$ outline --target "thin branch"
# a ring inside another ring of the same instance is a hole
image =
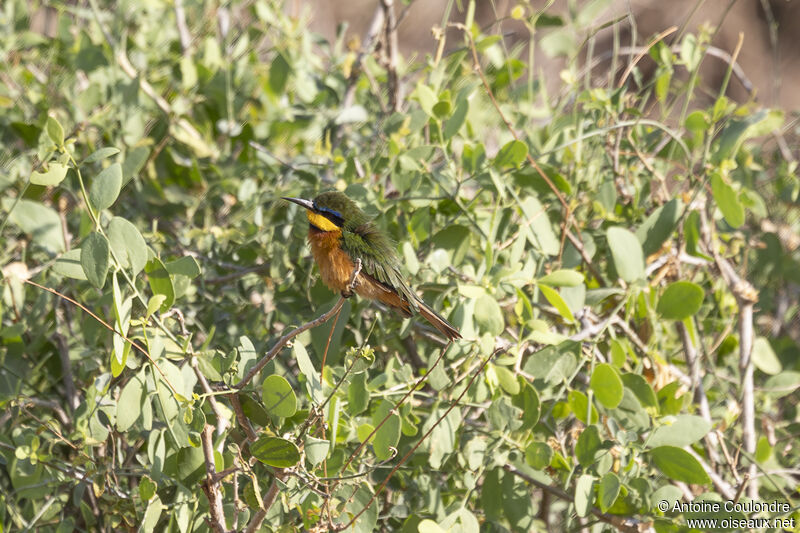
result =
[[[212,529],[217,533],[225,533],[226,531],[222,498],[216,472],[214,457],[214,452],[212,438],[213,426],[206,424],[201,434],[201,438],[204,455],[206,470],[206,479],[201,484],[203,490],[209,502],[209,511],[211,518],[208,522]]]
[[[174,0],[174,8],[176,19],[176,25],[178,30],[182,52],[184,56],[188,53],[192,41],[186,21],[186,17],[183,5],[183,0]]]
[[[260,360],[254,365],[241,381],[234,386],[234,388],[240,390],[246,386],[264,366],[274,359],[292,338],[307,330],[318,326],[326,322],[332,317],[339,312],[346,298],[343,294],[336,303],[333,308],[316,319],[302,325],[280,338],[269,352]],[[351,292],[355,286],[357,278],[361,270],[361,259],[356,259],[354,268],[347,288]]]
[[[388,482],[394,474],[410,457],[428,437],[433,431],[449,414],[455,407],[459,405],[462,398],[469,390],[477,377],[481,375],[487,364],[498,354],[505,350],[501,349],[496,349],[484,359],[480,367],[473,375],[465,387],[456,399],[434,423],[430,428],[393,468],[387,476],[375,490],[370,499],[358,513],[351,519],[343,529],[346,529],[354,524],[359,517],[368,509],[378,495],[385,487]]]
[[[387,72],[387,79],[390,107],[392,111],[396,112],[400,110],[400,105],[402,101],[401,90],[399,83],[397,69],[398,60],[397,53],[398,46],[397,29],[394,7],[394,0],[380,0],[383,7],[385,23],[385,37],[387,62],[386,66]]]
[[[638,526],[644,524],[631,518],[624,518],[620,516],[612,515],[604,513],[595,507],[591,507],[589,511],[602,522],[606,523],[615,527],[620,531],[627,533],[638,533],[641,531]],[[549,485],[538,480],[510,465],[506,464],[503,469],[508,472],[541,489],[546,493],[568,502],[574,502],[574,496],[557,487]]]

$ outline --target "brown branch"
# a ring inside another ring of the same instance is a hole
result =
[[[278,494],[278,480],[282,480],[284,476],[281,470],[275,473],[275,477],[262,500],[262,504],[259,510],[254,514],[244,533],[254,533],[258,531],[266,516],[266,515]]]
[[[336,314],[337,314],[343,305],[346,298],[343,294],[336,303],[333,308],[316,319],[302,325],[280,338],[269,352],[260,360],[255,364],[242,380],[237,383],[234,388],[240,390],[249,383],[262,368],[278,355],[278,354],[292,338],[307,330],[323,324]],[[353,288],[355,287],[357,278],[361,270],[361,261],[358,257],[355,262],[355,266],[348,285],[348,291],[352,293]]]
[[[385,36],[387,61],[386,66],[390,108],[395,112],[399,111],[402,98],[400,93],[401,91],[398,78],[397,67],[398,62],[397,53],[398,44],[396,18],[394,8],[394,0],[380,0],[383,7],[385,23]]]
[[[574,502],[574,496],[557,487],[549,485],[538,480],[510,465],[507,464],[502,467],[506,471],[543,490],[547,494],[551,495],[568,502]],[[602,522],[606,523],[615,527],[624,533],[638,533],[642,530],[638,527],[644,523],[629,518],[627,519],[620,516],[612,515],[604,513],[595,507],[591,507],[589,511]]]
[[[375,490],[369,501],[363,507],[346,525],[343,529],[346,529],[354,524],[359,517],[366,511],[394,474],[410,457],[428,437],[433,431],[449,414],[455,407],[459,405],[463,397],[471,387],[477,377],[481,375],[487,364],[499,353],[505,351],[504,349],[496,349],[488,356],[483,361],[481,365],[456,399],[440,417],[435,422],[431,427],[391,470],[387,476]]]
[[[211,518],[208,522],[211,528],[217,533],[226,533],[225,521],[222,498],[220,491],[219,482],[216,478],[216,471],[212,438],[213,426],[206,424],[201,434],[201,438],[206,468],[206,479],[200,484],[209,502],[209,511]]]

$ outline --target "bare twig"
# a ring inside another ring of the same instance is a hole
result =
[[[281,470],[280,472],[276,472],[275,477],[269,487],[263,499],[261,507],[253,516],[245,530],[245,533],[253,533],[258,531],[265,518],[268,511],[270,509],[276,498],[278,493],[278,487],[277,483],[278,479],[283,479],[283,474]]]
[[[174,8],[176,19],[176,25],[178,30],[181,47],[184,56],[188,53],[192,40],[187,25],[185,12],[183,6],[183,0],[174,0]]]
[[[701,232],[707,248],[711,253],[723,278],[736,299],[739,309],[738,323],[739,333],[739,364],[742,393],[742,413],[741,418],[744,449],[750,457],[754,456],[756,451],[756,433],[754,397],[754,368],[751,356],[754,332],[753,327],[753,309],[758,300],[758,292],[748,281],[742,278],[725,258],[720,255],[718,248],[712,241],[711,229],[704,210],[700,210]],[[749,481],[747,485],[749,498],[758,499],[757,465],[752,461],[748,470]]]
[[[538,480],[512,466],[506,463],[503,467],[504,470],[541,489],[547,494],[568,502],[574,501],[574,496],[557,487],[549,485]],[[607,514],[592,506],[589,511],[600,521],[611,525],[625,533],[638,533],[642,530],[638,529],[643,523],[631,518],[626,518],[619,516]]]
[[[253,429],[249,421],[244,413],[238,396],[239,392],[232,392],[229,396],[230,401],[238,422],[247,436],[248,440],[252,442],[257,439],[257,435]]]
[[[703,385],[701,367],[696,347],[686,326],[682,321],[676,321],[676,328],[683,344],[685,356],[693,389],[694,400],[699,406],[699,410],[703,419],[712,425],[712,420],[708,400]],[[717,450],[718,442],[716,434],[712,431],[705,436],[709,457],[714,465],[721,463]]]
[[[209,501],[209,511],[211,518],[208,522],[212,529],[217,533],[226,533],[224,513],[221,492],[220,494],[219,482],[216,478],[216,473],[212,438],[213,426],[206,424],[201,434],[201,438],[206,468],[206,479],[200,484]]]
[[[481,375],[487,364],[499,353],[504,350],[500,349],[496,349],[484,359],[481,365],[456,399],[434,423],[429,429],[392,469],[386,477],[376,489],[370,499],[358,513],[354,515],[344,528],[345,529],[353,525],[360,516],[366,511],[394,474],[410,457],[428,437],[433,431],[449,414],[455,407],[459,405],[463,397],[471,387],[477,377]]]
[[[384,12],[384,20],[387,63],[386,66],[390,108],[395,112],[399,111],[402,100],[401,93],[401,88],[399,84],[397,69],[398,60],[397,55],[398,44],[394,5],[394,0],[381,0]]]

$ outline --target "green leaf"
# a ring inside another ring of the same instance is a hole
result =
[[[354,376],[351,381],[347,391],[348,404],[347,409],[348,413],[352,416],[362,413],[367,407],[369,403],[369,393],[366,387],[366,374],[362,373]]]
[[[681,44],[680,53],[681,59],[689,72],[694,72],[702,59],[703,55],[703,51],[701,48],[695,35],[688,33],[684,38]]]
[[[575,455],[579,463],[583,466],[588,466],[595,462],[596,453],[601,449],[602,442],[600,438],[597,426],[593,425],[589,425],[581,433],[575,446]]]
[[[53,265],[53,271],[62,276],[85,281],[87,278],[82,268],[80,259],[81,249],[77,248],[68,251],[57,258]]]
[[[606,512],[615,502],[620,492],[621,484],[619,477],[612,472],[607,472],[601,479],[598,489],[598,500],[601,511]]]
[[[155,530],[164,507],[158,495],[155,495],[153,499],[149,501],[143,517],[140,529],[143,533],[150,533]]]
[[[593,486],[595,481],[594,477],[588,474],[582,474],[577,481],[575,487],[574,501],[577,515],[580,517],[584,517],[588,515],[591,509],[594,499]]]
[[[184,256],[174,261],[172,261],[166,264],[166,268],[171,275],[182,275],[190,278],[194,278],[201,274],[200,266],[195,258],[191,256]]]
[[[89,193],[90,204],[98,211],[109,208],[116,200],[120,192],[122,183],[122,169],[120,163],[114,163],[104,169],[96,176],[92,182]]]
[[[164,296],[164,300],[160,308],[160,312],[165,312],[170,309],[175,300],[175,293],[172,279],[162,261],[159,258],[155,257],[147,262],[144,269],[147,274],[149,284],[154,296],[159,294]]]
[[[540,400],[536,390],[523,376],[518,376],[519,387],[520,387],[519,393],[512,397],[512,405],[520,409],[523,414],[523,424],[519,429],[522,431],[533,428],[538,422],[540,418],[541,410]]]
[[[526,144],[521,141],[513,140],[502,146],[494,160],[494,165],[500,169],[508,167],[518,167],[521,162],[525,160],[528,153],[528,148]]]
[[[619,375],[614,367],[608,364],[602,363],[597,365],[592,373],[590,383],[590,387],[601,404],[608,408],[614,408],[618,406],[622,400],[623,396],[623,383]]]
[[[693,209],[687,216],[683,226],[686,243],[686,250],[689,255],[702,258],[708,261],[712,261],[710,257],[700,252],[698,247],[700,240],[700,219],[699,212]]]
[[[319,373],[312,362],[304,345],[299,342],[294,342],[292,349],[293,355],[301,374],[306,378],[306,386],[312,398],[315,402],[323,402],[322,386]]]
[[[81,164],[87,164],[97,162],[117,154],[121,151],[117,148],[113,147],[105,147],[97,150],[87,157]]]
[[[458,133],[458,132],[464,123],[469,109],[469,100],[466,98],[462,98],[458,103],[450,118],[446,121],[443,127],[443,135],[446,140],[448,140]]]
[[[14,198],[6,197],[2,199],[2,207],[7,212],[14,206],[10,214],[8,220],[27,234],[31,236],[33,242],[50,252],[55,254],[64,252],[66,248],[61,219],[56,211],[38,202],[26,199],[21,199],[14,205]]]
[[[438,98],[433,90],[429,87],[421,82],[419,82],[415,90],[415,95],[417,100],[420,104],[420,106],[429,117],[434,117],[433,109],[434,105],[438,102]]]
[[[134,277],[144,268],[147,261],[147,245],[139,231],[134,225],[124,218],[116,216],[110,221],[107,232],[111,249],[123,268],[131,268]]]
[[[762,390],[778,398],[788,395],[798,388],[800,388],[800,372],[788,370],[771,377],[767,379],[762,388]]]
[[[285,418],[291,417],[297,411],[297,400],[294,392],[291,386],[287,380],[281,376],[277,375],[271,375],[266,378],[262,384],[262,400],[268,413],[274,416]]]
[[[144,475],[139,481],[139,485],[138,489],[141,500],[145,502],[149,501],[155,494],[157,489],[157,485],[148,475]]]
[[[525,454],[526,463],[533,468],[537,470],[543,470],[550,465],[553,454],[553,450],[547,443],[541,442],[533,442],[526,447]]]
[[[580,273],[574,270],[566,269],[559,269],[539,279],[538,282],[544,284],[555,287],[572,287],[580,285],[584,282],[584,276]]]
[[[588,399],[586,395],[580,391],[576,390],[571,390],[568,395],[567,402],[571,410],[576,417],[585,424],[595,424],[598,420],[598,414],[593,404],[591,407],[591,412],[590,419],[587,423],[587,417],[589,405]]]
[[[320,463],[327,458],[329,447],[330,449],[330,441],[316,438],[312,436],[306,436],[304,447],[306,457],[310,464],[314,466]]]
[[[692,316],[697,313],[701,306],[704,298],[704,290],[698,285],[688,281],[678,281],[669,285],[659,299],[656,309],[657,313],[663,318],[670,320],[683,320]]]
[[[100,289],[104,286],[108,271],[110,262],[109,247],[108,242],[104,236],[97,232],[91,232],[83,242],[81,247],[80,260],[82,268],[87,279],[92,285]]]
[[[739,200],[738,195],[730,185],[729,186],[717,172],[711,177],[712,192],[715,202],[722,213],[726,221],[731,227],[736,228],[740,227],[745,221],[745,213],[743,205]]]
[[[265,408],[258,401],[246,394],[240,393],[239,397],[243,412],[247,418],[249,420],[259,426],[265,427],[271,425],[271,420]]]
[[[144,397],[144,387],[143,372],[132,377],[123,388],[117,401],[116,424],[117,430],[121,433],[127,432],[139,418],[141,414],[142,404]]]
[[[291,71],[291,67],[282,54],[278,53],[274,58],[269,69],[269,88],[274,96],[279,96],[283,94]]]
[[[668,446],[683,447],[695,443],[705,436],[711,429],[711,424],[698,415],[680,414],[673,417],[666,417],[662,420],[663,424],[654,430],[647,441],[648,446],[654,448],[662,446]]]
[[[560,241],[553,231],[552,225],[545,209],[537,198],[530,196],[518,204],[525,219],[522,224],[522,231],[534,247],[543,253],[551,256],[555,256],[559,253],[560,247]]]
[[[781,363],[772,348],[771,344],[767,338],[758,336],[753,343],[752,352],[752,360],[756,368],[769,375],[775,375],[780,373],[783,368]]]
[[[688,452],[680,448],[672,446],[661,446],[650,451],[654,462],[658,469],[665,475],[671,479],[688,483],[700,485],[708,485],[711,481],[707,474],[695,457]]]
[[[645,274],[645,266],[642,248],[638,240],[635,235],[626,229],[619,227],[612,227],[607,230],[607,238],[616,270],[620,278],[629,283],[639,279],[643,279]]]
[[[657,252],[661,248],[663,244],[673,233],[676,227],[681,214],[681,202],[677,199],[673,199],[668,202],[654,211],[636,230],[636,235],[639,241],[642,245],[642,249],[645,257],[649,256]]]
[[[553,305],[565,321],[570,322],[575,322],[574,316],[566,303],[557,291],[546,285],[540,283],[539,288],[543,295],[551,305]]]
[[[654,391],[645,378],[638,374],[630,373],[626,373],[621,376],[624,386],[632,392],[643,406],[658,409],[658,400]]]
[[[498,382],[502,389],[508,394],[513,396],[520,393],[520,384],[512,371],[505,367],[499,366],[493,366],[493,369],[498,380]]]
[[[264,464],[277,468],[288,468],[294,466],[300,462],[300,454],[296,445],[291,441],[282,438],[267,436],[263,436],[250,445],[250,451],[253,456]]]
[[[146,319],[153,315],[162,306],[166,299],[166,296],[163,294],[155,294],[149,298],[147,305],[145,316]]]
[[[503,330],[505,326],[502,310],[497,302],[492,296],[485,294],[476,300],[474,315],[476,322],[481,326],[483,330],[495,336],[499,335]]]
[[[375,434],[373,442],[373,446],[376,458],[381,461],[387,460],[394,455],[392,449],[396,447],[400,437],[401,429],[401,423],[400,416],[396,413],[389,414],[395,407],[393,403],[388,400],[382,400],[375,411],[372,418],[372,424],[376,427],[388,415],[386,422],[379,428]]]
[[[64,141],[65,137],[64,130],[60,123],[52,116],[48,116],[46,121],[45,128],[48,136],[55,145],[60,148],[64,145]]]
[[[37,172],[33,172],[30,178],[30,182],[35,185],[48,186],[54,186],[59,184],[65,177],[68,170],[68,166],[55,162],[51,162],[47,171],[43,173]]]
[[[781,111],[761,109],[755,113],[750,114],[745,117],[732,120],[727,124],[720,135],[720,140],[717,150],[712,153],[712,163],[717,164],[727,159],[733,159],[744,141],[753,137],[767,134],[780,127],[784,119]]]

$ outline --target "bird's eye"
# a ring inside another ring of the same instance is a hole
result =
[[[344,222],[343,218],[340,212],[326,207],[320,207],[315,204],[314,206],[317,211],[338,226],[343,226]]]

